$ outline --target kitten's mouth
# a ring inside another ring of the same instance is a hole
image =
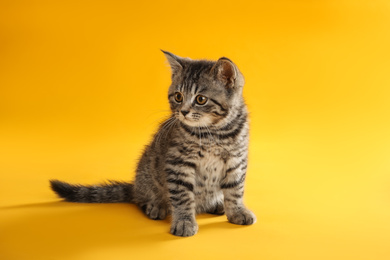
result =
[[[183,116],[183,120],[188,121],[199,121],[199,118],[195,118]]]
[[[196,119],[186,117],[182,117],[181,120],[184,122],[195,122],[200,120],[194,120]]]
[[[181,122],[182,122],[187,125],[194,127],[194,126],[198,126],[199,124],[199,119],[196,119],[185,117],[184,116],[179,118]]]

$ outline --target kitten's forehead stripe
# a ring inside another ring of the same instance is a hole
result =
[[[192,83],[191,92],[192,94],[196,94],[196,89],[198,88],[198,84],[194,82]]]
[[[200,93],[204,92],[207,88],[208,87],[202,86],[201,89],[196,93]]]
[[[184,89],[190,93],[196,93],[196,91],[193,91],[192,87],[193,87],[195,83],[197,86],[199,79],[200,79],[202,74],[206,73],[211,70],[212,66],[213,66],[214,62],[199,60],[201,61],[193,61],[190,65],[186,67],[183,73],[183,84],[185,85]]]
[[[198,92],[197,93],[199,85],[200,84],[196,84],[194,91],[194,94],[197,94]]]

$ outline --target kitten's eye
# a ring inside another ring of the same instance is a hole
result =
[[[208,98],[202,95],[198,95],[196,98],[196,103],[200,105],[203,105],[207,102]]]
[[[175,101],[179,103],[181,103],[183,101],[183,97],[182,93],[178,92],[176,92],[174,96],[175,97]]]

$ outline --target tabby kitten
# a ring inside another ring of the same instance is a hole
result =
[[[131,183],[112,181],[106,184],[87,186],[69,184],[56,180],[51,180],[51,188],[60,196],[71,202],[96,203],[121,202],[131,202],[137,204],[150,219],[165,219],[168,214],[172,214],[172,219],[170,232],[177,236],[191,236],[197,233],[198,227],[195,218],[196,213],[226,214],[229,221],[234,224],[247,225],[255,223],[257,217],[243,205],[244,182],[246,174],[248,150],[248,127],[247,110],[242,95],[244,79],[241,73],[234,63],[226,58],[221,58],[217,61],[195,60],[179,57],[171,53],[163,51],[171,67],[172,73],[172,83],[169,89],[168,95],[172,116],[161,125],[151,143],[145,150],[138,164],[135,180]]]

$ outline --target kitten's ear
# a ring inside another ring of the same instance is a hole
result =
[[[163,52],[167,59],[170,65],[172,72],[173,75],[179,73],[180,73],[183,68],[183,60],[182,58],[171,53],[163,50],[160,50]]]
[[[238,88],[243,87],[244,83],[244,79],[243,76],[236,66],[230,59],[223,57],[216,62],[211,71],[221,83],[223,83],[226,88]]]

